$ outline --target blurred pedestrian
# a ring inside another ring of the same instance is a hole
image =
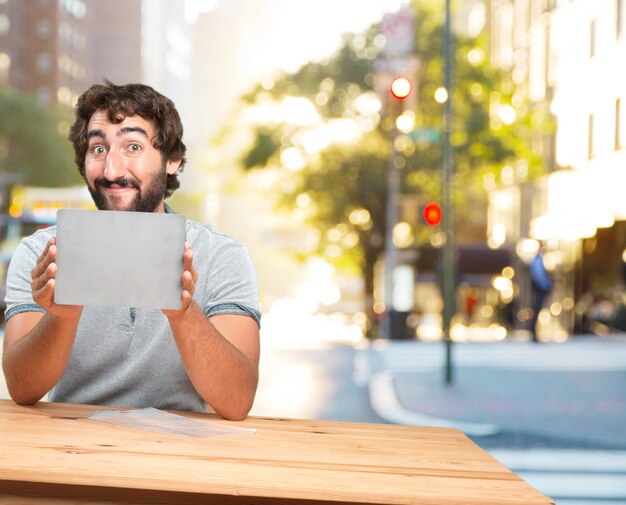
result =
[[[620,264],[620,272],[622,275],[622,283],[625,285],[622,287],[626,287],[626,249],[623,249]]]
[[[534,342],[539,342],[537,328],[539,315],[544,305],[546,299],[553,287],[553,281],[548,272],[545,266],[542,253],[540,248],[530,264],[530,269],[531,283],[533,291],[533,311],[531,319],[531,328],[532,338]]]
[[[464,305],[465,317],[467,324],[471,324],[474,318],[474,314],[479,298],[477,289],[473,287],[469,287],[465,290],[464,297]]]
[[[225,418],[240,419],[247,415],[252,405],[258,381],[260,311],[256,275],[245,246],[208,226],[188,220],[182,261],[181,306],[175,310],[97,307],[55,304],[54,296],[56,268],[56,226],[41,230],[23,240],[14,255],[8,271],[3,367],[10,396],[19,404],[33,404],[49,393],[49,401],[196,411],[212,409]],[[145,84],[115,85],[107,81],[104,85],[92,85],[78,100],[70,136],[78,168],[99,210],[173,213],[164,201],[180,186],[178,176],[184,165],[186,148],[182,140],[183,127],[173,102]]]

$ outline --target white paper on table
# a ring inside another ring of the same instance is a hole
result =
[[[256,432],[256,429],[227,426],[211,422],[192,419],[150,407],[148,408],[125,411],[108,410],[98,411],[90,415],[89,419],[97,420],[119,425],[178,435],[195,438],[209,438],[222,436],[247,434]]]

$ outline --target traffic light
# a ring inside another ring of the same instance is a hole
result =
[[[399,76],[394,78],[391,82],[390,89],[391,94],[398,100],[403,100],[409,96],[412,90],[412,86],[411,81],[407,78],[403,76]]]
[[[430,226],[436,226],[440,224],[442,217],[442,210],[439,204],[435,202],[431,202],[424,207],[423,211],[423,215],[426,223]]]

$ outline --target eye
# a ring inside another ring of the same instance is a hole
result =
[[[103,155],[106,151],[106,149],[101,145],[95,145],[90,148],[91,153],[95,156],[99,156]]]
[[[133,152],[134,153],[140,152],[142,150],[142,146],[139,144],[135,143],[131,143],[128,147],[129,151]]]

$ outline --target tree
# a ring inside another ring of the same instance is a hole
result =
[[[8,87],[0,87],[0,172],[5,172],[21,174],[24,184],[48,186],[62,186],[80,183],[81,179],[75,166],[71,144],[65,138],[69,129],[68,113],[46,109],[38,104],[33,97]]]
[[[252,143],[241,159],[246,169],[281,166],[288,181],[280,202],[289,209],[306,204],[309,223],[320,231],[319,252],[339,264],[357,267],[365,279],[366,298],[371,302],[373,289],[373,268],[384,247],[385,227],[386,171],[393,119],[373,111],[374,62],[380,51],[378,26],[372,26],[366,33],[346,36],[343,47],[328,61],[306,63],[297,73],[280,77],[269,90],[259,86],[245,98],[250,103],[272,100],[278,102],[286,97],[306,98],[316,108],[320,121],[306,126],[284,121],[258,125]],[[455,149],[455,201],[458,230],[479,230],[484,238],[487,198],[484,180],[498,180],[504,165],[516,165],[525,176],[534,177],[542,173],[541,159],[531,150],[531,138],[538,121],[507,74],[488,64],[485,36],[472,38],[456,34],[455,39],[455,72],[452,98],[455,112],[452,141]],[[442,14],[436,4],[414,1],[416,52],[420,62],[418,74],[417,128],[427,128],[435,132],[442,129],[442,105],[433,98],[443,81],[442,40]],[[395,144],[402,155],[402,193],[440,200],[441,186],[442,146],[439,142],[414,140],[402,135]],[[317,148],[311,147],[310,136],[350,122],[353,126],[352,138],[327,139]],[[417,243],[427,240],[426,230],[416,229]],[[295,155],[297,170],[286,166]]]

